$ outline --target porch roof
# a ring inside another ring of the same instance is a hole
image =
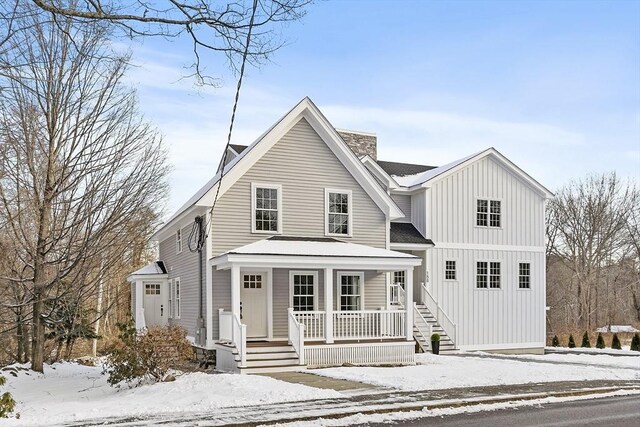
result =
[[[165,265],[163,261],[154,261],[139,269],[129,275],[128,278],[129,281],[135,281],[136,279],[145,278],[150,276],[155,277],[167,277],[167,270]]]
[[[237,248],[213,258],[212,263],[219,269],[229,268],[233,264],[272,266],[274,267],[289,266],[313,268],[314,267],[334,267],[363,268],[383,270],[390,270],[417,266],[421,264],[421,259],[415,255],[358,244],[345,242],[329,237],[315,238],[284,236],[272,236],[272,237]]]

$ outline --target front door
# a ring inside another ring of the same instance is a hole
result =
[[[166,315],[162,299],[161,286],[159,283],[145,283],[144,292],[144,312],[145,322],[147,326],[161,326],[165,324]]]
[[[266,338],[268,334],[267,303],[267,292],[266,273],[242,273],[241,292],[241,309],[242,323],[247,326],[247,338]]]

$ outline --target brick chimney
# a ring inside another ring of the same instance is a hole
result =
[[[375,133],[371,133],[345,130],[337,130],[338,133],[358,157],[369,155],[375,160],[377,160],[377,137]]]

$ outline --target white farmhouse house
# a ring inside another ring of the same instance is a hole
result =
[[[430,334],[440,333],[442,350],[465,349],[529,352],[541,352],[545,344],[545,289],[544,204],[552,194],[493,148],[440,167],[377,161],[375,134],[335,130],[309,98],[305,98],[249,146],[231,145],[215,176],[164,224],[153,237],[159,244],[159,260],[131,274],[132,310],[138,328],[169,323],[184,326],[194,346],[215,351],[218,369],[244,373],[296,369],[344,364],[413,364],[415,351],[430,351]]]

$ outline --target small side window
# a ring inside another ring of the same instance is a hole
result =
[[[182,252],[183,247],[182,240],[182,236],[181,229],[178,229],[176,232],[176,253],[178,254]]]
[[[519,263],[519,289],[530,289],[531,273],[530,263]]]
[[[456,261],[454,260],[448,260],[446,261],[445,262],[445,280],[457,280],[456,269]]]

